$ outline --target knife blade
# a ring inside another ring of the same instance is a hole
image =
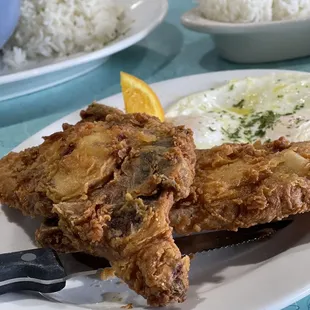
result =
[[[84,253],[64,254],[58,254],[54,251],[50,249],[33,249],[31,250],[0,254],[0,294],[19,291],[29,290],[43,293],[50,293],[62,290],[65,286],[68,279],[82,275],[88,276],[96,274],[99,270],[110,266],[109,262],[103,258],[93,257]],[[241,229],[237,232],[218,231],[179,237],[175,238],[175,242],[180,249],[182,254],[194,254],[198,252],[209,251],[221,248],[262,240],[272,236],[278,231],[288,226],[293,220],[284,220],[284,221],[261,225],[245,229]]]
[[[175,241],[180,250],[182,254],[190,255],[195,253],[212,251],[218,249],[230,247],[252,242],[264,240],[271,237],[278,231],[286,227],[293,222],[290,218],[289,220],[286,220],[259,225],[244,229],[240,229],[236,232],[230,231],[217,231],[208,233],[204,233],[186,236],[178,237]]]

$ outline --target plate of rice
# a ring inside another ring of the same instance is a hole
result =
[[[0,101],[31,93],[62,83],[86,73],[101,65],[110,56],[138,42],[144,38],[157,26],[163,21],[168,9],[168,0],[162,0],[150,1],[144,0],[21,0],[21,13],[18,25],[13,35],[0,52]]]

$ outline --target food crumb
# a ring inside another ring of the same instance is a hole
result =
[[[133,309],[133,305],[130,303],[126,305],[121,307],[121,308],[126,309]]]
[[[194,254],[190,254],[188,255],[190,259],[190,260],[194,259],[195,255]]]
[[[122,298],[117,296],[113,296],[112,299],[113,301],[122,302]]]
[[[110,267],[108,268],[103,269],[100,273],[100,279],[103,280],[107,280],[111,278],[115,277],[115,273],[113,269],[113,268]]]
[[[200,232],[201,231],[201,227],[199,225],[195,224],[194,227],[193,227],[195,232]]]

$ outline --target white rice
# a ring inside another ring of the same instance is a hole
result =
[[[273,7],[273,20],[284,20],[301,19],[305,18],[310,17],[310,0],[274,0]]]
[[[247,23],[263,21],[270,21],[272,18],[272,12],[271,5],[274,0],[199,0],[199,5],[200,9],[204,16],[208,19],[224,22],[232,22]]]
[[[5,46],[3,52],[3,63],[9,67],[17,68],[25,64],[30,60],[36,60],[44,58],[59,57],[71,55],[76,53],[93,51],[99,49],[117,37],[124,29],[124,25],[125,21],[123,8],[115,4],[115,0],[22,0],[21,9],[21,16],[18,27],[13,36]]]
[[[268,21],[285,20],[298,19],[310,17],[310,0],[198,0],[200,12],[208,19],[222,22],[239,23],[270,22]]]

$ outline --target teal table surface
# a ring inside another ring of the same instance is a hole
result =
[[[217,71],[237,69],[269,68],[310,71],[310,58],[267,64],[253,65],[239,65],[228,62],[220,58],[209,36],[192,32],[182,27],[180,23],[180,16],[194,5],[191,0],[169,0],[170,9],[164,22],[144,40],[138,44],[111,57],[105,64],[88,74],[56,87],[12,100],[0,102],[0,158],[24,140],[43,128],[61,117],[86,105],[94,100],[98,100],[119,92],[119,72],[123,70],[139,77],[149,83],[189,75]],[[303,310],[310,309],[310,296],[286,308],[288,310]]]

